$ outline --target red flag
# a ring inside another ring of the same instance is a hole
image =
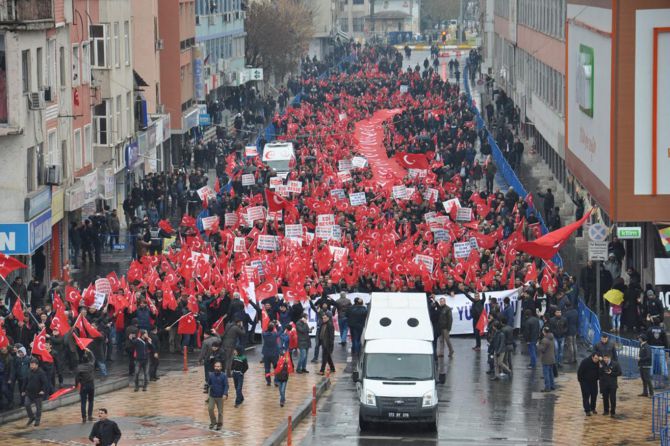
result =
[[[27,268],[27,266],[21,262],[16,259],[9,256],[3,253],[0,253],[0,276],[5,278],[12,272],[18,269]]]
[[[548,233],[541,237],[531,242],[524,242],[517,244],[514,248],[518,251],[522,251],[534,256],[544,259],[551,259],[561,248],[567,241],[571,234],[584,224],[594,210],[592,209],[579,220],[556,230]]]
[[[428,159],[425,154],[412,154],[401,152],[395,154],[395,158],[400,165],[406,168],[417,169],[429,169],[429,163]]]
[[[484,307],[482,312],[476,325],[476,329],[478,330],[480,334],[485,332],[487,330],[488,322],[488,317],[486,309],[486,307]]]
[[[71,386],[71,387],[62,388],[58,390],[57,389],[54,393],[49,396],[48,400],[51,401],[57,399],[57,398],[66,394],[72,391],[76,388],[75,386]]]
[[[39,356],[44,362],[48,362],[53,363],[53,359],[50,353],[46,349],[46,329],[44,328],[40,333],[36,334],[33,340],[32,351],[32,356]]]
[[[23,307],[21,301],[21,299],[17,298],[15,303],[13,306],[12,310],[12,314],[17,321],[23,321],[25,316],[24,313]]]
[[[191,335],[195,333],[197,329],[197,324],[194,315],[191,313],[189,313],[185,316],[184,316],[179,320],[178,325],[177,334],[189,334]]]
[[[261,311],[261,322],[262,330],[263,332],[267,331],[270,321],[270,319],[264,307]]]
[[[204,209],[208,209],[209,205],[208,198],[207,194],[206,196],[205,194],[202,203],[202,208]]]
[[[275,193],[269,189],[265,189],[266,201],[268,206],[268,210],[272,212],[276,212],[281,210],[285,208],[288,202],[282,197]]]
[[[97,329],[92,326],[88,320],[80,315],[73,326],[79,330],[80,335],[86,335],[92,338],[102,337],[102,335]]]
[[[266,281],[260,285],[255,289],[256,299],[261,300],[271,297],[276,296],[278,292],[276,284],[272,281]]]
[[[85,337],[79,337],[75,334],[73,332],[73,336],[77,345],[81,350],[85,350],[93,341],[93,339]]]
[[[0,348],[3,348],[9,346],[9,340],[4,329],[4,328],[0,323]]]
[[[221,189],[220,185],[220,181],[218,177],[218,175],[215,181],[214,188],[214,189],[217,194],[219,193]]]
[[[65,313],[63,308],[57,309],[55,314],[51,321],[50,326],[51,330],[57,329],[61,335],[69,331],[70,327],[68,319]]]
[[[530,266],[528,269],[526,274],[524,278],[524,282],[527,283],[533,281],[531,282],[536,282],[537,280],[538,274],[537,267],[535,261],[532,261]]]
[[[164,219],[159,221],[158,226],[160,229],[169,234],[173,234],[174,230],[169,221],[168,221]]]
[[[217,320],[213,325],[212,327],[219,335],[223,335],[224,334],[225,326],[225,320],[223,315],[222,317]]]

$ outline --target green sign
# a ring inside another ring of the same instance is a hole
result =
[[[617,237],[620,239],[640,239],[642,234],[641,227],[617,227]]]

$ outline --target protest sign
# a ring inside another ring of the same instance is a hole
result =
[[[428,271],[432,273],[434,265],[434,259],[430,256],[423,255],[419,254],[416,254],[413,261],[418,264],[419,263],[423,263],[426,267]]]
[[[258,151],[256,146],[254,145],[252,146],[245,146],[245,156],[248,157],[253,157],[258,156]]]
[[[239,221],[238,216],[236,213],[225,213],[224,218],[225,226],[232,226],[236,225]]]
[[[261,234],[258,237],[257,249],[261,250],[274,251],[279,249],[278,237],[270,235],[265,235]]]
[[[340,199],[345,199],[346,197],[345,193],[343,189],[333,189],[330,191],[330,195],[333,197]]]
[[[262,206],[256,206],[252,207],[248,207],[247,210],[247,218],[251,221],[259,220],[263,220],[265,217],[265,208]]]
[[[447,213],[450,213],[451,209],[455,206],[455,207],[460,208],[461,206],[460,202],[458,198],[453,198],[442,203]]]
[[[207,231],[212,229],[218,225],[219,221],[219,217],[217,216],[209,216],[211,217],[206,217],[202,218],[202,220],[203,230]]]
[[[255,184],[255,178],[253,174],[243,174],[241,177],[242,182],[242,186],[251,186]]]
[[[235,237],[234,240],[234,247],[233,251],[236,252],[245,252],[246,250],[245,238],[243,237]]]
[[[288,191],[293,193],[300,194],[302,191],[302,182],[300,181],[289,180],[287,183]]]
[[[288,224],[286,225],[285,226],[285,237],[292,239],[295,239],[302,238],[303,234],[303,228],[302,224]]]
[[[334,214],[322,214],[317,216],[317,225],[320,226],[330,226],[335,224],[335,218]]]
[[[403,200],[408,198],[407,194],[407,190],[406,186],[402,185],[398,185],[400,186],[393,186],[392,189],[392,197],[397,200]]]
[[[364,192],[357,192],[355,193],[351,193],[349,196],[351,206],[356,206],[363,205],[367,204],[366,197]]]
[[[345,182],[352,181],[352,177],[350,172],[348,171],[342,171],[337,173],[338,178],[343,182]]]
[[[453,247],[454,249],[454,257],[457,258],[467,258],[472,248],[471,242],[470,244],[469,240],[468,242],[464,242],[454,243]]]
[[[352,158],[352,166],[355,168],[365,168],[367,165],[367,160],[362,157],[356,156]]]
[[[470,222],[472,219],[472,209],[470,208],[462,207],[457,209],[456,221],[459,222]]]
[[[348,159],[338,160],[338,169],[340,172],[347,171],[351,170],[353,166],[352,164],[352,160]]]

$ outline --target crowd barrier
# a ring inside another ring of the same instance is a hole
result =
[[[499,171],[507,183],[518,193],[520,197],[525,197],[529,194],[503,155],[496,142],[492,134],[486,128],[488,136],[488,141],[491,148],[492,157]],[[464,85],[468,103],[476,118],[477,129],[479,130],[486,127],[485,123],[477,107],[473,103],[469,83],[469,67],[467,61],[464,68],[463,77]],[[546,234],[548,230],[541,214],[533,207],[536,216],[540,223],[542,234]],[[563,266],[562,258],[557,253],[552,260],[557,266]]]
[[[666,445],[670,446],[668,435],[670,434],[668,425],[670,405],[670,391],[663,392],[658,392],[654,394],[652,401],[652,435],[655,437],[660,436],[661,440],[661,445]]]
[[[579,300],[578,305],[578,311],[579,315],[578,324],[578,331],[579,337],[591,347],[600,340],[601,329],[599,319],[586,305],[582,300]]]

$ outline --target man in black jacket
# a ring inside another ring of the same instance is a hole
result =
[[[33,357],[30,361],[30,371],[20,394],[25,397],[25,408],[29,419],[26,426],[30,426],[34,422],[34,426],[39,426],[41,417],[42,407],[42,401],[45,397],[48,390],[48,382],[45,372],[39,368],[39,360]],[[35,413],[33,413],[31,405],[34,403],[36,407]]]
[[[98,413],[99,421],[94,424],[88,439],[98,446],[116,446],[121,438],[121,432],[116,422],[108,419],[108,413],[106,408],[99,408]]]
[[[549,326],[551,330],[555,337],[556,352],[555,353],[557,366],[561,368],[561,363],[562,359],[565,337],[568,332],[568,323],[566,318],[562,317],[562,312],[556,309],[554,317],[549,320]]]
[[[600,356],[595,352],[583,359],[578,368],[577,374],[578,380],[580,384],[583,402],[583,407],[586,415],[596,414],[596,408],[598,389],[599,370]]]
[[[638,364],[640,371],[640,375],[643,385],[643,392],[638,396],[649,397],[653,397],[654,390],[651,378],[652,356],[651,348],[648,343],[648,338],[644,333],[639,336],[640,343]]]
[[[613,418],[616,414],[616,394],[618,386],[617,378],[623,373],[619,364],[611,358],[609,353],[605,353],[603,356],[599,366],[600,391],[603,398],[604,410],[603,414],[606,415],[610,414]]]
[[[148,383],[148,372],[147,368],[150,355],[154,353],[150,338],[145,330],[140,330],[137,337],[133,334],[130,335],[130,339],[132,344],[134,361],[135,363],[135,386],[134,390],[135,392],[139,391],[139,377],[141,371],[143,374],[143,391],[146,391]]]
[[[530,362],[527,368],[532,369],[536,368],[537,356],[537,343],[539,338],[540,328],[540,323],[538,318],[529,310],[524,310],[525,320],[522,326],[522,330],[523,336],[527,344]]]
[[[80,398],[82,423],[86,422],[88,413],[88,421],[93,421],[94,390],[95,358],[93,354],[89,349],[85,349],[84,354],[77,367],[75,378],[75,386],[80,385]]]
[[[484,310],[484,304],[486,299],[482,300],[478,292],[475,292],[474,297],[472,297],[462,288],[461,290],[463,293],[472,303],[470,313],[472,317],[473,330],[476,344],[473,350],[477,351],[481,351],[481,334],[477,328],[477,324],[481,315]]]
[[[351,337],[352,347],[351,345],[352,356],[357,359],[361,348],[361,338],[368,312],[363,300],[359,297],[354,298],[354,303],[347,311],[347,316]]]

